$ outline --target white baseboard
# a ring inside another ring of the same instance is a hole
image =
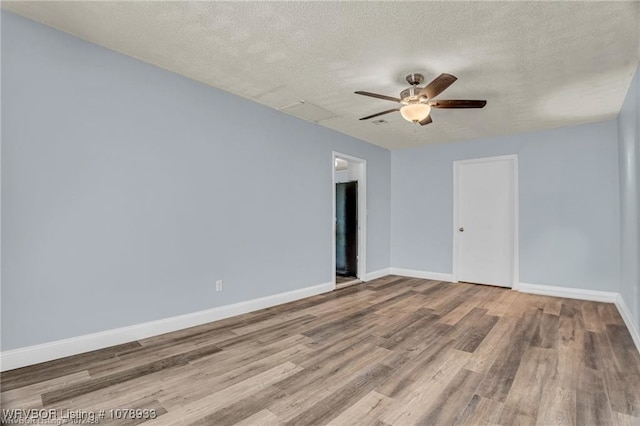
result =
[[[561,287],[523,283],[519,283],[513,288],[515,290],[526,293],[550,296],[567,298],[603,302],[614,303],[617,299],[618,293],[602,291]]]
[[[369,281],[383,277],[391,274],[391,268],[385,268],[375,271],[366,273],[363,281]]]
[[[260,298],[173,317],[95,333],[22,348],[6,351],[0,353],[0,371],[4,371],[104,348],[199,325],[293,301],[328,292],[335,288],[332,282]]]
[[[301,299],[328,292],[333,290],[333,282],[318,285],[220,307],[173,317],[61,340],[2,352],[0,354],[0,372],[38,363],[108,347],[187,328]],[[639,351],[640,351],[640,334],[628,307],[619,293],[522,283],[518,283],[515,289],[527,293],[586,300],[615,303]],[[442,281],[452,281],[452,274],[447,274],[397,268],[387,268],[366,274],[367,281],[391,274]]]
[[[451,282],[453,281],[453,274],[441,273],[409,269],[397,268],[392,267],[390,270],[390,274],[403,276],[415,278],[419,278],[433,280]]]
[[[625,323],[638,350],[640,353],[640,333],[634,319],[628,306],[625,302],[620,294],[618,294],[615,303],[616,306]]]

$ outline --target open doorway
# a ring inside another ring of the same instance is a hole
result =
[[[365,273],[366,209],[365,193],[366,183],[366,162],[361,159],[333,152],[333,187],[334,203],[333,216],[334,222],[333,243],[333,268],[335,287],[339,288],[359,283],[363,280]]]
[[[358,185],[358,181],[348,181],[344,182],[336,182],[336,233],[336,283],[339,284],[350,281],[357,278],[357,256],[358,234],[357,205]]]

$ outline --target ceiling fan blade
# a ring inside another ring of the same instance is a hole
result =
[[[385,100],[396,102],[401,102],[401,99],[389,96],[374,93],[362,91],[357,91],[353,93],[357,94],[372,97]]]
[[[398,111],[401,109],[395,108],[397,109],[392,109],[381,112],[371,115],[358,119],[360,120],[366,120],[372,118],[389,113]]]
[[[432,120],[430,115],[429,114],[426,118],[419,122],[420,125],[423,126],[432,123]]]
[[[450,109],[469,108],[483,108],[486,104],[486,100],[438,100],[430,103],[431,107],[438,108]]]
[[[420,95],[425,96],[429,99],[432,99],[441,93],[457,80],[457,77],[450,74],[443,73],[437,77],[432,81],[425,87],[420,91]]]

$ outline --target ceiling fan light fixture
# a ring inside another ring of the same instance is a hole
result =
[[[425,119],[430,113],[431,108],[429,104],[423,103],[414,103],[403,106],[400,110],[401,116],[406,120],[415,123],[419,122]]]

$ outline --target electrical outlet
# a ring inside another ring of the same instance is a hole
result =
[[[216,283],[216,291],[223,291],[223,280],[217,280]]]

